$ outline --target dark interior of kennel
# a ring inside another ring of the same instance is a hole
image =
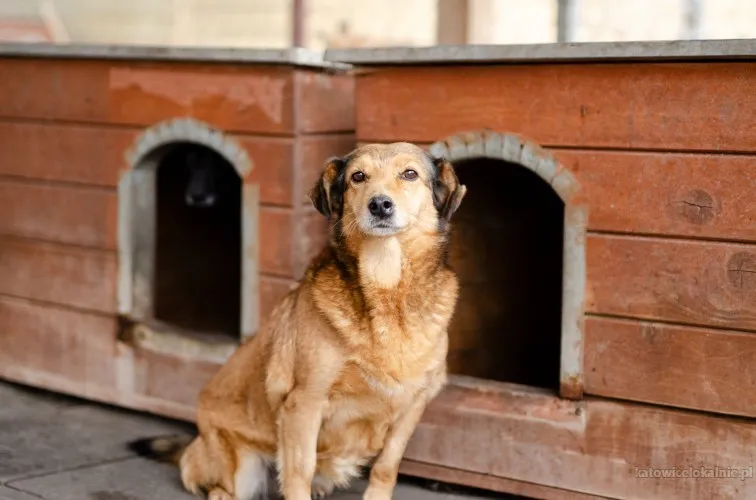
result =
[[[198,145],[182,143],[169,147],[158,166],[156,178],[156,204],[157,210],[154,297],[154,317],[159,321],[197,332],[220,334],[238,338],[240,329],[241,294],[241,223],[242,187],[240,178],[233,166],[215,151]],[[214,175],[215,202],[212,206],[194,206],[187,201],[186,192],[191,173],[189,162],[192,155],[205,166],[210,166]]]
[[[561,313],[564,204],[551,187],[535,173],[519,165],[493,159],[481,158],[456,162],[455,166],[460,182],[467,186],[468,192],[453,220],[450,263],[460,277],[460,294],[458,306],[450,326],[449,370],[453,373],[558,390],[561,346]]]

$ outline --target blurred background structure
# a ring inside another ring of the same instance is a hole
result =
[[[756,1],[750,0],[161,0],[0,0],[0,41],[142,45],[269,48],[299,46],[311,49],[396,46],[425,46],[439,44],[520,44],[571,41],[577,42],[749,38],[756,37]]]

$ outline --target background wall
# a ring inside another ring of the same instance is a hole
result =
[[[128,2],[109,0],[0,0],[0,39],[34,41],[50,39],[60,42],[243,47],[288,47],[292,40],[293,0],[132,0]],[[547,43],[556,41],[557,0],[308,0],[306,4],[306,24],[304,45],[309,48],[406,45],[413,46],[441,43]],[[686,37],[685,20],[686,7],[694,0],[579,0],[575,41],[612,41],[677,39]],[[700,0],[700,27],[697,38],[747,38],[756,36],[756,3],[751,0]]]

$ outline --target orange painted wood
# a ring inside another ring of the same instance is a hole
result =
[[[560,150],[555,152],[558,159],[573,172],[584,189],[590,209],[589,228],[594,230],[735,240],[756,241],[756,191],[753,185],[755,157],[718,155],[603,152]]]
[[[32,303],[27,301],[0,296],[0,377],[10,366],[20,366],[27,370],[47,373],[51,376],[60,377],[81,387],[95,385],[112,389],[116,383],[116,372],[113,362],[116,343],[116,320],[111,317],[84,313],[63,308]]]
[[[354,136],[350,134],[338,134],[340,135],[317,136],[304,136],[298,139],[299,155],[298,163],[300,171],[298,186],[299,193],[295,198],[306,206],[313,206],[308,195],[310,190],[318,179],[328,159],[335,156],[343,156],[355,149],[356,145]]]
[[[275,277],[266,275],[261,275],[259,284],[260,288],[260,314],[262,322],[266,320],[283,296],[296,285],[296,281],[288,279]]]
[[[748,471],[756,459],[756,426],[754,422],[636,404],[589,399],[578,402],[565,401],[547,392],[521,386],[457,379],[430,404],[405,453],[405,459],[473,473],[482,474],[590,495],[619,499],[667,500],[675,498],[708,499],[756,498],[756,481],[738,478],[705,478],[689,479],[636,477],[640,468],[729,467]]]
[[[0,117],[6,117],[144,126],[175,117],[190,116],[224,130],[257,133],[292,134],[294,127],[292,68],[251,65],[207,65],[188,63],[154,63],[99,60],[83,61],[36,59],[1,59],[0,73],[15,75],[0,82]]]
[[[543,500],[599,500],[607,498],[566,491],[560,489],[544,487],[540,485],[507,479],[486,474],[476,473],[408,460],[403,460],[400,467],[400,473],[410,476],[415,476],[446,483],[455,484],[492,491],[512,494],[524,498],[535,498]]]
[[[298,70],[295,75],[296,94],[298,99],[296,112],[298,133],[352,132],[355,128],[355,85],[353,77],[348,74],[336,74],[329,72]]]
[[[116,128],[53,123],[44,124],[7,121],[0,121],[0,175],[6,175],[54,181],[59,181],[106,186],[116,186],[119,178],[119,170],[125,168],[125,151],[130,148],[137,135],[136,131]]]
[[[636,321],[587,317],[585,324],[585,390],[588,394],[744,416],[756,417],[756,391],[752,390],[756,382],[756,335],[752,334]]]
[[[592,234],[587,239],[587,312],[741,330],[756,330],[756,246],[751,245],[599,235]]]
[[[112,313],[116,311],[116,297],[117,261],[115,253],[109,251],[97,250],[3,236],[0,240],[0,295],[7,295],[70,306],[78,309]]]
[[[114,190],[67,185],[52,185],[16,179],[0,179],[0,205],[7,208],[0,212],[0,235],[21,237],[114,251],[117,247],[117,196]],[[260,211],[260,268],[262,272],[287,278],[300,277],[310,259],[326,242],[326,221],[321,215],[313,210],[302,213],[289,209],[263,205]]]
[[[140,131],[120,128],[54,123],[32,123],[0,121],[0,175],[114,187],[119,183],[119,172],[127,168],[125,154],[132,146]],[[250,180],[261,184],[260,194],[262,203],[290,206],[294,203],[294,188],[292,180],[294,165],[294,140],[288,139],[242,136],[232,136],[247,152],[254,166]]]
[[[118,203],[114,188],[85,187],[53,185],[16,179],[0,178],[0,226],[0,234],[20,236],[90,247],[112,249],[116,248]]]
[[[756,93],[752,92],[756,77],[752,62],[728,63],[677,63],[565,64],[478,66],[434,66],[378,69],[359,76],[357,83],[357,134],[359,140],[404,140],[430,143],[457,132],[484,128],[521,133],[544,145],[560,146],[729,151],[756,151],[756,119],[752,112],[756,104]]]

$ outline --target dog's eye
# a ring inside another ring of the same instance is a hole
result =
[[[351,177],[352,181],[356,183],[360,183],[364,181],[365,179],[365,175],[362,171],[357,171],[353,173]]]
[[[418,178],[418,174],[415,170],[409,169],[402,173],[402,177],[403,179],[412,181]]]

